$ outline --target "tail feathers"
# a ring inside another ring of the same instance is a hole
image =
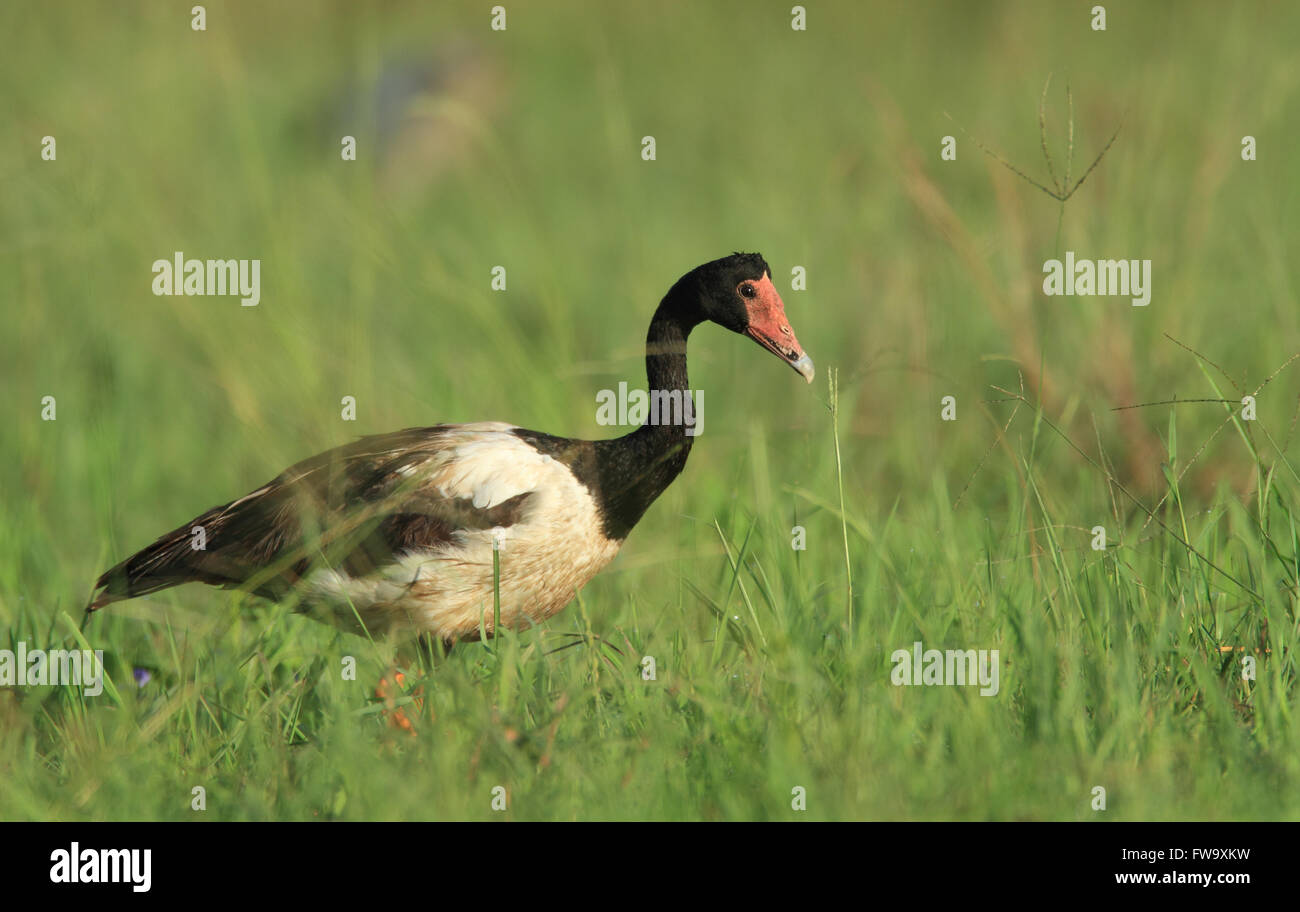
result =
[[[146,553],[141,553],[106,572],[97,580],[91,600],[86,607],[86,612],[91,613],[112,603],[148,594],[188,582],[200,580],[199,576],[186,576],[176,575],[164,577],[133,575],[129,566],[130,562]]]
[[[104,584],[97,582],[94,590],[99,593],[93,596],[89,603],[85,606],[85,613],[92,613],[114,602],[130,597],[125,595],[112,593],[107,591],[98,592]]]
[[[213,555],[192,548],[190,534],[191,524],[186,524],[160,538],[150,545],[103,573],[96,582],[91,599],[85,608],[87,613],[96,611],[111,603],[144,595],[189,582],[202,582],[218,585],[228,585],[236,581],[227,576],[212,572]]]

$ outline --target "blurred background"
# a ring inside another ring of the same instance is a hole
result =
[[[1023,376],[1051,412],[1091,439],[1094,418],[1118,470],[1146,487],[1160,479],[1148,412],[1110,413],[1113,406],[1206,393],[1194,360],[1164,333],[1200,350],[1251,389],[1296,348],[1294,168],[1300,59],[1290,49],[1287,4],[1111,5],[1106,32],[1092,31],[1087,12],[1034,3],[815,4],[799,32],[785,3],[713,3],[644,8],[577,3],[507,4],[507,29],[495,32],[482,4],[209,4],[206,31],[193,32],[188,7],[9,3],[0,15],[12,40],[0,67],[5,99],[0,274],[8,304],[3,342],[4,398],[12,518],[68,530],[104,520],[135,543],[144,529],[247,487],[290,461],[359,433],[441,421],[499,419],[572,436],[604,436],[595,422],[594,391],[642,378],[643,330],[660,295],[688,268],[736,249],[762,251],[771,263],[797,332],[819,367],[840,369],[852,485],[867,499],[939,470],[963,482],[1007,406],[980,404]],[[692,382],[707,392],[710,446],[697,448],[697,482],[716,476],[755,420],[773,433],[800,432],[781,448],[788,477],[811,467],[808,439],[825,417],[806,392],[748,347],[707,329],[693,339]],[[1151,259],[1153,303],[1136,309],[1123,298],[1045,298],[1041,264],[1066,248],[1083,256]],[[198,258],[261,258],[263,293],[257,309],[224,298],[154,297],[150,264],[179,250]],[[1058,168],[1065,155],[1067,81],[1073,92],[1076,176],[1123,123],[1113,147],[1060,214],[1058,203],[985,156],[957,126],[1046,184],[1036,110],[1048,76],[1047,131]],[[942,395],[960,396],[955,427],[933,420]],[[1274,396],[1259,407],[1286,425],[1295,397]],[[43,395],[57,396],[58,428],[34,421]],[[1200,484],[1233,478],[1233,465],[1208,459]],[[59,561],[85,554],[89,541],[63,533]],[[358,399],[356,424],[339,422],[341,396]],[[1258,137],[1258,161],[1240,160],[1242,136]],[[357,137],[358,161],[340,160],[341,136]],[[957,137],[958,160],[940,161],[942,136]],[[793,266],[807,268],[807,291],[788,290]],[[494,265],[507,267],[508,291],[489,289]],[[57,162],[41,161],[43,136],[57,138]],[[656,161],[640,157],[645,135],[656,137]]]
[[[1107,4],[1107,30],[1093,31],[1089,3],[808,3],[806,31],[791,30],[791,3],[506,3],[506,30],[493,31],[491,3],[207,3],[205,31],[192,31],[190,5],[51,2],[0,8],[6,51],[0,58],[0,292],[3,296],[0,500],[0,625],[34,625],[23,603],[77,613],[96,573],[196,512],[249,491],[294,461],[362,434],[441,422],[500,420],[575,438],[613,435],[595,422],[597,390],[644,384],[644,331],[658,299],[684,271],[735,250],[763,252],[819,377],[811,389],[751,344],[708,326],[691,337],[691,385],[706,392],[706,428],[686,472],[589,592],[597,613],[662,567],[708,576],[722,567],[714,517],[753,507],[781,546],[787,519],[834,543],[840,522],[813,502],[837,499],[826,374],[838,370],[844,495],[855,511],[933,535],[938,523],[916,505],[947,502],[1002,523],[1019,486],[1015,457],[985,458],[1014,407],[993,386],[1020,390],[1136,493],[1153,497],[1163,481],[1169,408],[1111,411],[1119,405],[1214,395],[1186,344],[1221,366],[1244,396],[1297,351],[1297,179],[1300,8],[1286,3]],[[1081,257],[1151,259],[1152,303],[1134,308],[1126,297],[1044,297],[1042,263],[1069,249]],[[155,297],[150,264],[179,250],[188,257],[261,259],[261,304],[243,308],[236,297]],[[1206,449],[1184,482],[1201,495],[1247,492],[1255,467],[1213,405],[1179,408],[1179,436]],[[1112,508],[1103,482],[1057,439],[1037,467],[1076,524]],[[978,149],[973,138],[1047,184],[1037,113],[1046,81],[1047,140],[1059,172],[1065,160],[1071,88],[1075,177],[1118,135],[1080,189],[1062,206]],[[1288,440],[1298,404],[1295,372],[1281,374],[1258,401],[1259,419]],[[945,395],[957,396],[958,421],[938,421]],[[57,398],[57,422],[39,421],[44,396]],[[357,161],[340,159],[342,136],[357,137]],[[221,605],[222,594],[188,593],[187,604]],[[341,397],[356,397],[356,422],[341,421]],[[56,137],[57,161],[41,160],[42,137]],[[1245,135],[1257,137],[1258,160],[1240,158]],[[158,616],[157,608],[122,605],[123,617]],[[946,135],[957,137],[957,160],[939,158]],[[807,269],[807,290],[790,289],[793,267]],[[507,269],[507,291],[489,286],[496,265]],[[656,160],[642,160],[642,137],[655,137]]]

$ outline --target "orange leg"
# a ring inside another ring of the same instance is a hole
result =
[[[395,705],[397,695],[404,695],[406,690],[404,673],[395,669],[392,673],[381,678],[375,690],[376,697],[384,702],[386,707],[382,714],[388,719],[390,725],[403,730],[412,736],[416,734],[413,724],[404,709]],[[417,714],[423,709],[422,688],[417,688],[414,692],[413,705]]]

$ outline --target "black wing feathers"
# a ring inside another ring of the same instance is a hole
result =
[[[447,426],[434,426],[365,437],[295,464],[271,482],[244,497],[209,510],[167,534],[101,575],[87,610],[92,611],[110,603],[193,581],[228,587],[241,586],[267,598],[282,598],[318,557],[355,575],[367,573],[404,551],[435,548],[453,543],[456,531],[509,526],[518,520],[529,494],[521,494],[490,509],[476,509],[467,499],[442,497],[413,470],[437,456],[448,444]],[[194,527],[202,527],[206,548],[196,549]]]

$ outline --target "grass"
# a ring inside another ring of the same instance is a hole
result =
[[[51,3],[0,10],[10,45],[0,72],[14,114],[0,126],[0,280],[8,290],[0,404],[0,646],[103,648],[112,687],[93,699],[72,688],[0,688],[0,819],[1295,819],[1300,816],[1300,722],[1295,718],[1299,479],[1292,443],[1300,391],[1294,213],[1295,10],[1262,5],[1183,4],[1175,31],[1163,10],[1112,6],[1104,34],[1081,12],[1036,3],[812,6],[807,33],[790,32],[787,11],[737,2],[651,13],[579,3],[510,6],[507,32],[490,33],[485,8],[210,5],[207,33],[189,32],[187,14]],[[837,386],[809,388],[749,342],[705,326],[692,337],[691,385],[707,392],[707,423],[685,473],[645,517],[616,561],[545,627],[417,658],[238,595],[190,586],[112,607],[83,625],[81,610],[96,573],[191,515],[253,489],[293,461],[361,434],[441,421],[504,420],[554,433],[597,438],[595,391],[643,381],[642,340],[653,305],[682,271],[737,248],[764,252],[801,342]],[[1074,142],[1082,154],[1125,127],[1065,210],[958,135],[958,161],[939,160],[947,113],[1011,163],[1042,155],[1035,114],[1049,72],[1069,83]],[[349,118],[345,97],[375,98],[390,62],[433,53],[471,74],[420,105],[440,139],[405,157],[371,104]],[[189,256],[262,258],[262,303],[150,295],[150,263],[179,249]],[[1153,260],[1153,300],[1043,297],[1040,265],[1058,252]],[[920,639],[928,648],[999,649],[1001,689],[891,686],[891,654]],[[395,659],[406,663],[414,738],[384,723],[373,687]],[[358,135],[359,162],[339,161],[342,133]],[[808,291],[787,291],[792,266],[808,268]],[[1257,136],[1259,160],[1240,160],[1241,136]],[[640,160],[642,136],[657,137],[657,161]],[[44,135],[57,137],[57,161],[39,160]],[[493,266],[507,267],[507,291],[490,290]],[[43,396],[56,397],[57,421],[40,421]],[[341,420],[341,397],[356,397],[357,421]],[[1241,419],[1241,397],[1255,393],[1257,419]],[[957,397],[955,422],[939,417],[946,395]]]

